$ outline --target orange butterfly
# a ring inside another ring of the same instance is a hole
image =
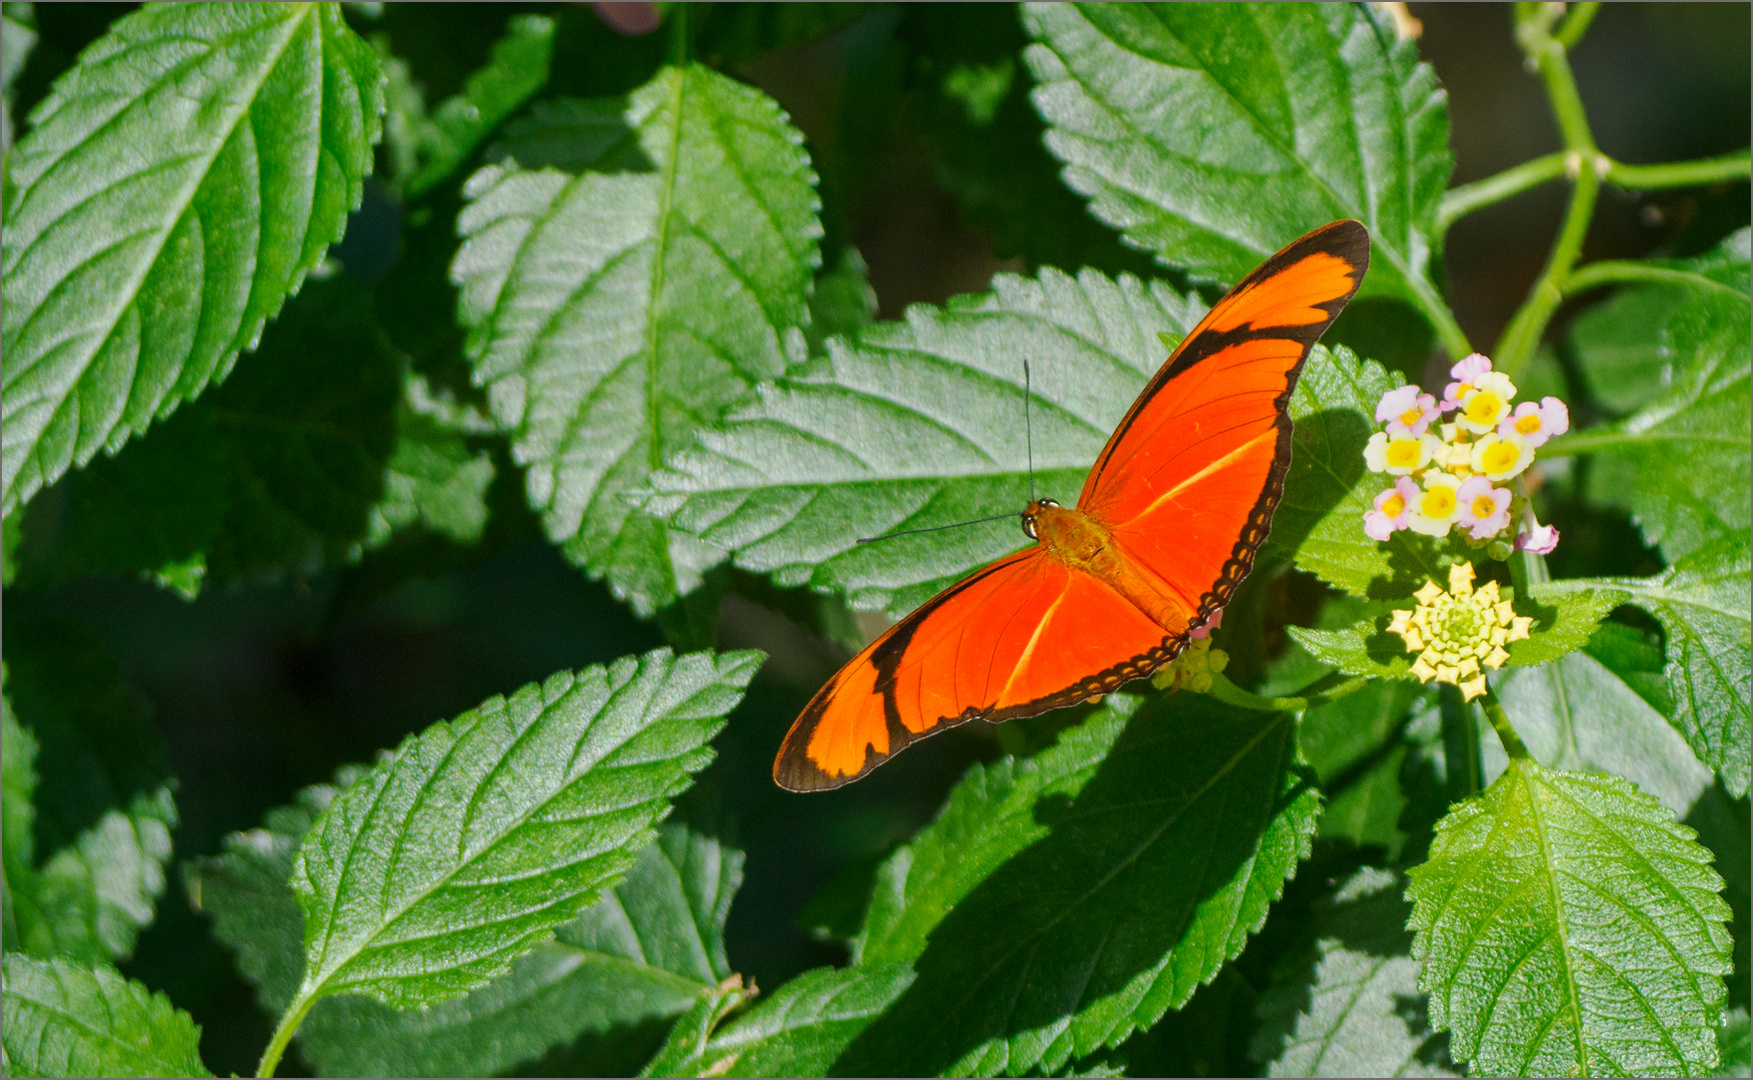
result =
[[[1267,536],[1292,453],[1288,402],[1309,350],[1354,295],[1368,266],[1369,236],[1361,223],[1344,219],[1311,232],[1266,261],[1217,303],[1146,386],[1100,453],[1073,510],[1045,498],[1028,503],[1022,530],[1037,543],[974,572],[900,621],[848,663],[817,693],[791,728],[774,763],[774,781],[793,792],[832,789],[859,778],[917,739],[978,718],[993,722],[1034,715],[1109,692],[1166,664],[1228,603]]]

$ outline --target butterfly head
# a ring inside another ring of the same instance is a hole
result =
[[[1032,540],[1040,540],[1037,524],[1037,519],[1046,508],[1059,509],[1061,505],[1055,500],[1043,498],[1029,502],[1021,516],[1023,532]]]

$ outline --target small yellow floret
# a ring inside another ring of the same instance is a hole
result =
[[[1413,610],[1395,610],[1389,628],[1403,639],[1409,652],[1417,654],[1410,673],[1424,682],[1439,681],[1458,686],[1467,701],[1485,693],[1485,669],[1500,669],[1510,658],[1503,644],[1528,638],[1532,619],[1514,615],[1510,602],[1502,599],[1495,580],[1475,590],[1473,586],[1475,574],[1471,563],[1459,562],[1450,567],[1449,588],[1446,592],[1433,581],[1427,582],[1415,595],[1419,605]]]

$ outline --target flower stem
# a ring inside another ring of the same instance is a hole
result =
[[[1438,232],[1445,233],[1456,220],[1477,210],[1504,200],[1531,188],[1560,178],[1565,175],[1567,155],[1561,151],[1537,158],[1490,177],[1450,189],[1443,197],[1438,214]]]
[[[284,1014],[260,1060],[256,1074],[258,1078],[272,1077],[292,1036],[318,999],[318,995],[308,992],[300,994]]]
[[[1566,146],[1565,167],[1575,182],[1560,234],[1531,293],[1506,328],[1493,353],[1496,366],[1514,379],[1520,378],[1531,359],[1550,318],[1564,298],[1565,284],[1579,255],[1593,215],[1600,182],[1612,163],[1596,148],[1566,54],[1566,44],[1549,33],[1552,19],[1547,5],[1522,5],[1518,17],[1517,36],[1531,62],[1538,68]]]
[[[1701,185],[1724,181],[1747,179],[1753,174],[1753,156],[1744,150],[1702,160],[1651,165],[1632,165],[1612,161],[1606,179],[1616,186],[1630,190],[1647,190]]]
[[[1673,284],[1721,291],[1745,300],[1747,293],[1695,272],[1631,261],[1603,260],[1588,264],[1572,272],[1564,284],[1563,291],[1567,296],[1605,285],[1620,283],[1642,283]]]
[[[1569,153],[1561,150],[1523,163],[1495,175],[1446,191],[1438,211],[1437,232],[1442,235],[1460,218],[1532,188],[1565,177]],[[1599,155],[1607,161],[1605,181],[1623,190],[1639,191],[1694,186],[1749,178],[1753,173],[1753,155],[1741,151],[1696,161],[1634,166]]]
[[[1479,699],[1486,716],[1492,725],[1500,740],[1507,755],[1513,759],[1530,759],[1531,755],[1513,727],[1501,703],[1488,687]]]
[[[1272,711],[1299,712],[1340,699],[1362,688],[1369,680],[1360,676],[1350,677],[1318,693],[1306,693],[1302,696],[1268,697],[1258,695],[1237,686],[1220,672],[1213,672],[1210,696],[1227,704],[1256,711]],[[1318,680],[1311,688],[1319,685],[1322,680]]]

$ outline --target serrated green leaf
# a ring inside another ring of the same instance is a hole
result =
[[[1384,630],[1386,616],[1361,621],[1349,627],[1333,630],[1315,629],[1287,626],[1286,631],[1293,640],[1318,660],[1348,674],[1384,679],[1409,678],[1413,657],[1407,652],[1403,639]]]
[[[367,551],[387,543],[393,533],[417,525],[466,546],[479,541],[489,514],[486,497],[496,472],[489,452],[471,448],[468,436],[491,430],[491,421],[466,408],[434,399],[425,379],[411,373],[406,380],[403,401],[396,411],[396,440],[384,473],[382,498],[372,507],[363,546]]]
[[[1424,965],[1419,986],[1429,993],[1432,1023],[1451,1032],[1452,1053],[1481,1073],[1508,1075],[1696,1075],[1714,1068],[1719,1057],[1714,1030],[1725,996],[1722,978],[1730,969],[1726,906],[1710,854],[1662,805],[1620,777],[1551,771],[1526,758],[1514,760],[1491,788],[1455,808],[1438,826],[1429,862],[1411,870],[1413,953]]]
[[[828,359],[756,389],[760,400],[701,434],[697,447],[674,456],[652,479],[648,509],[733,555],[743,569],[772,574],[781,585],[844,590],[854,606],[903,613],[972,569],[1027,542],[1014,522],[996,522],[862,546],[857,540],[903,529],[924,528],[1020,510],[1030,496],[1022,358],[1033,358],[1031,412],[1036,490],[1070,505],[1110,431],[1166,354],[1158,332],[1186,333],[1203,307],[1160,284],[1084,271],[1076,278],[1045,269],[1037,280],[998,275],[989,296],[958,298],[942,309],[914,306],[904,321],[872,325],[852,339],[830,342]]]
[[[942,1072],[1016,1075],[1035,1068],[1050,1072],[1123,1040],[1185,1002],[1243,948],[1310,844],[1320,804],[1312,775],[1295,764],[1293,716],[1226,708],[1201,695],[1151,699],[1129,719],[1117,708],[1103,708],[1033,759],[970,771],[941,818],[895,855],[880,873],[858,951],[860,966],[912,961],[916,980],[836,1061],[836,1070],[853,1074],[930,1075]]]
[[[1577,368],[1594,399],[1616,413],[1629,413],[1648,403],[1672,383],[1676,360],[1692,351],[1693,343],[1675,336],[1671,316],[1695,298],[1696,288],[1677,284],[1649,284],[1622,289],[1607,300],[1578,314],[1567,331],[1568,342],[1577,359]],[[1717,249],[1690,260],[1653,260],[1652,265],[1688,271],[1746,295],[1749,278],[1750,233],[1744,228],[1726,239]],[[1523,397],[1531,396],[1524,386]]]
[[[178,820],[150,704],[125,680],[118,664],[78,625],[53,619],[14,617],[6,633],[7,695],[20,735],[31,741],[35,776],[34,804],[7,833],[25,829],[27,841],[6,855],[7,887],[16,945],[38,956],[65,956],[86,964],[124,958],[132,953],[137,933],[153,920],[155,902],[164,889],[163,865],[171,855],[171,832]]]
[[[127,1076],[150,1077],[211,1076],[199,1057],[199,1027],[162,994],[152,993],[141,983],[125,979],[109,967],[86,968],[62,959],[44,961],[16,954],[4,956],[4,1062],[7,1075],[49,1077],[88,1076]]]
[[[1397,859],[1407,837],[1400,820],[1407,801],[1401,789],[1401,776],[1407,753],[1401,733],[1413,708],[1428,698],[1426,689],[1406,680],[1370,680],[1363,688],[1336,701],[1306,710],[1298,722],[1298,746],[1319,777],[1328,801],[1321,818],[1319,838],[1345,840],[1359,847],[1377,845],[1384,849],[1390,861]]]
[[[1619,468],[1601,472],[1625,483],[1591,483],[1591,495],[1628,508],[1647,542],[1658,547],[1671,564],[1719,535],[1745,532],[1753,521],[1753,510],[1740,495],[1753,481],[1753,436],[1747,420],[1753,409],[1752,368],[1753,336],[1743,265],[1732,274],[1737,284],[1681,289],[1658,332],[1668,342],[1663,392],[1627,420],[1581,433],[1580,440],[1599,439],[1598,449],[1618,460]],[[1745,261],[1749,235],[1744,231],[1728,239],[1714,259]]]
[[[49,489],[25,515],[20,556],[22,581],[44,586],[95,573],[152,574],[199,560],[207,575],[219,582],[315,574],[323,565],[347,562],[368,535],[371,511],[384,493],[386,464],[395,441],[400,368],[374,324],[369,299],[344,279],[309,282],[264,336],[262,346],[231,379],[114,457],[98,460]]]
[[[716,841],[674,821],[661,826],[657,840],[642,850],[625,880],[558,932],[556,938],[517,961],[505,975],[462,998],[424,1009],[399,1012],[377,1003],[354,998],[336,1002],[341,1008],[313,1011],[299,1036],[302,1053],[326,1076],[493,1075],[585,1035],[681,1012],[729,976],[722,938],[724,921],[741,875],[741,852],[721,849]]]
[[[1664,672],[1664,655],[1661,636],[1615,622],[1604,622],[1591,637],[1584,650],[1612,672],[1664,717],[1672,717],[1675,703],[1668,691]]]
[[[450,177],[469,157],[490,132],[547,84],[555,30],[553,20],[539,15],[520,15],[508,20],[506,36],[495,43],[488,64],[470,76],[461,93],[444,101],[432,114],[415,122],[411,137],[412,160],[402,186],[403,197],[411,201]]]
[[[1217,4],[1096,5],[1038,4],[1025,7],[1024,25],[1036,42],[1024,54],[1037,80],[1034,102],[1048,123],[1047,146],[1065,164],[1064,181],[1091,200],[1091,211],[1162,261],[1208,281],[1235,282],[1290,240],[1339,217],[1361,220],[1371,231],[1372,265],[1362,290],[1400,296],[1426,312],[1442,308],[1429,276],[1437,209],[1452,168],[1445,95],[1410,41],[1401,41],[1366,5]]]
[[[528,498],[565,554],[645,614],[692,590],[723,554],[627,505],[620,496],[739,400],[755,381],[774,378],[803,356],[809,285],[819,261],[819,205],[801,135],[765,94],[698,65],[667,69],[624,100],[571,103],[592,136],[579,141],[565,125],[547,126],[552,108],[506,140],[518,162],[537,158],[524,148],[542,142],[561,151],[578,173],[492,166],[470,179],[458,228],[464,240],[452,266],[475,381],[487,388],[495,417],[511,436],[514,457],[527,468]]]
[[[1534,594],[1540,600],[1572,593],[1601,592],[1614,601],[1633,603],[1658,618],[1666,637],[1666,676],[1673,707],[1670,718],[1700,759],[1719,773],[1728,789],[1737,796],[1747,793],[1753,740],[1750,722],[1753,698],[1753,614],[1748,599],[1753,562],[1747,533],[1717,539],[1650,579],[1572,579],[1540,585]]]
[[[1352,876],[1318,907],[1314,922],[1319,938],[1307,953],[1288,957],[1276,966],[1272,984],[1256,1005],[1261,1024],[1251,1047],[1256,1060],[1268,1063],[1268,1076],[1345,1077],[1457,1076],[1442,1036],[1431,1032],[1418,988],[1418,966],[1409,954],[1411,935],[1405,928],[1410,908],[1401,895],[1402,880],[1390,871],[1368,868]]]
[[[253,347],[266,322],[342,232],[348,210],[359,204],[382,109],[381,76],[372,50],[348,30],[335,4],[152,5],[119,20],[59,80],[31,115],[32,131],[8,154],[9,191],[4,238],[4,450],[0,457],[0,509],[9,514],[39,489],[106,448],[110,452],[228,373],[240,349]]]
[[[914,976],[906,963],[871,967],[860,965],[842,969],[817,969],[797,976],[716,1031],[704,1045],[670,1058],[668,1075],[703,1077],[825,1076],[851,1041],[906,990]],[[659,1075],[648,1067],[648,1075]]]
[[[708,744],[759,664],[758,652],[674,656],[660,650],[575,673],[562,673],[417,735],[332,801],[306,834],[293,867],[292,884],[305,911],[305,968],[297,1002],[338,993],[362,993],[400,1008],[430,1005],[460,996],[492,979],[621,879],[673,798],[713,756]]]
[[[700,996],[676,1021],[664,1044],[640,1073],[640,1077],[668,1077],[693,1075],[692,1068],[707,1048],[714,1030],[723,1019],[746,999],[748,994],[738,979],[724,985],[711,988]]]
[[[1553,768],[1606,772],[1625,777],[1676,814],[1684,816],[1713,778],[1712,771],[1700,762],[1679,732],[1618,676],[1585,652],[1576,652],[1540,668],[1511,668],[1492,684],[1518,734],[1535,758]],[[1481,757],[1487,780],[1494,779],[1508,764],[1499,741],[1489,737],[1481,739]]]

